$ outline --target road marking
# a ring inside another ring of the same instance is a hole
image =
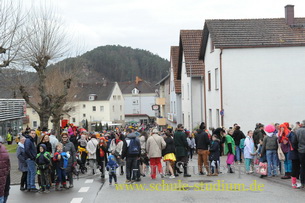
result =
[[[90,187],[81,187],[79,191],[77,192],[88,192],[88,191]]]
[[[73,198],[71,202],[69,203],[81,203],[83,199],[84,198]]]
[[[84,182],[87,183],[93,183],[94,179],[88,179]]]

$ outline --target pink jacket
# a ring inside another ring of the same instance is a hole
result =
[[[4,192],[6,181],[6,179],[10,169],[10,164],[9,155],[4,145],[3,146],[1,142],[0,144],[0,196],[4,196]]]

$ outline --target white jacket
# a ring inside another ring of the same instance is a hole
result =
[[[98,140],[96,138],[92,138],[87,144],[86,148],[88,152],[88,159],[96,159],[96,151],[98,143]]]

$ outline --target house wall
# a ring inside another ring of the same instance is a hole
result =
[[[192,123],[191,119],[192,117],[191,112],[192,108],[191,101],[191,89],[190,85],[191,85],[190,77],[187,76],[186,70],[184,52],[183,54],[181,68],[181,94],[182,102],[181,100],[182,108],[182,122],[185,128],[187,129],[191,129],[192,127]]]
[[[206,92],[206,108],[207,120],[206,124],[208,129],[215,128],[219,127],[221,125],[220,120],[220,116],[217,112],[221,110],[220,97],[220,82],[218,82],[216,86],[215,79],[215,69],[220,68],[220,50],[216,48],[213,52],[211,49],[211,39],[209,35],[204,61],[205,65],[205,76],[206,80],[203,82],[205,82]],[[210,74],[210,79],[211,77],[210,84],[210,91],[209,88],[209,72]]]
[[[289,122],[294,124],[297,121],[304,120],[303,116],[305,112],[304,102],[305,98],[304,61],[305,47],[279,47],[275,48],[254,48],[232,49],[224,49],[222,53],[223,93],[224,117],[224,126],[228,128],[235,123],[239,124],[244,132],[254,129],[256,123],[260,122],[264,124]],[[205,58],[206,76],[211,71],[211,91],[207,91],[207,111],[208,120],[212,127],[217,127],[215,111],[220,108],[220,88],[215,91],[215,68],[219,68],[220,56],[220,50],[216,49],[210,54],[210,39],[209,37]],[[212,120],[209,115],[209,109],[212,109]]]
[[[181,75],[182,101],[181,100],[182,110],[182,117],[183,123],[185,128],[192,130],[198,126],[204,119],[204,83],[202,78],[198,77],[192,77],[192,81],[191,78],[187,76],[184,58],[184,53],[183,55],[183,59]]]
[[[176,94],[175,89],[174,79],[174,75],[173,68],[171,68],[170,79],[170,99],[169,103],[170,109],[169,113],[173,115],[172,116],[173,120],[168,120],[168,124],[172,126],[174,129],[179,123],[183,122],[182,119],[182,113],[181,98],[181,94]],[[170,118],[170,115],[169,116]]]
[[[33,108],[29,107],[27,107],[26,110],[26,114],[29,118],[29,122],[28,124],[24,124],[23,127],[24,131],[26,129],[27,125],[32,129],[35,129],[39,127],[40,125],[40,119],[38,114]],[[48,124],[48,128],[51,129],[52,127],[51,119],[49,119]]]
[[[111,96],[110,97],[109,103],[110,107],[110,120],[113,121],[120,122],[122,123],[125,119],[124,108],[124,98],[122,93],[117,83],[116,83],[113,91]]]
[[[156,113],[153,109],[152,111],[152,105],[156,104],[155,103],[156,98],[156,94],[154,93],[150,94],[140,94],[136,95],[128,94],[124,94],[125,114],[146,114],[152,117],[156,117]]]

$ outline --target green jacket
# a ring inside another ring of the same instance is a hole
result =
[[[187,140],[186,136],[187,137],[185,133],[181,131],[176,131],[174,135],[174,141],[176,152],[176,157],[180,157],[187,156],[187,152],[188,146]]]
[[[235,156],[235,142],[233,138],[229,135],[226,135],[225,138],[224,153],[226,156],[229,152],[228,145],[229,144],[231,143],[232,147],[232,151]]]

